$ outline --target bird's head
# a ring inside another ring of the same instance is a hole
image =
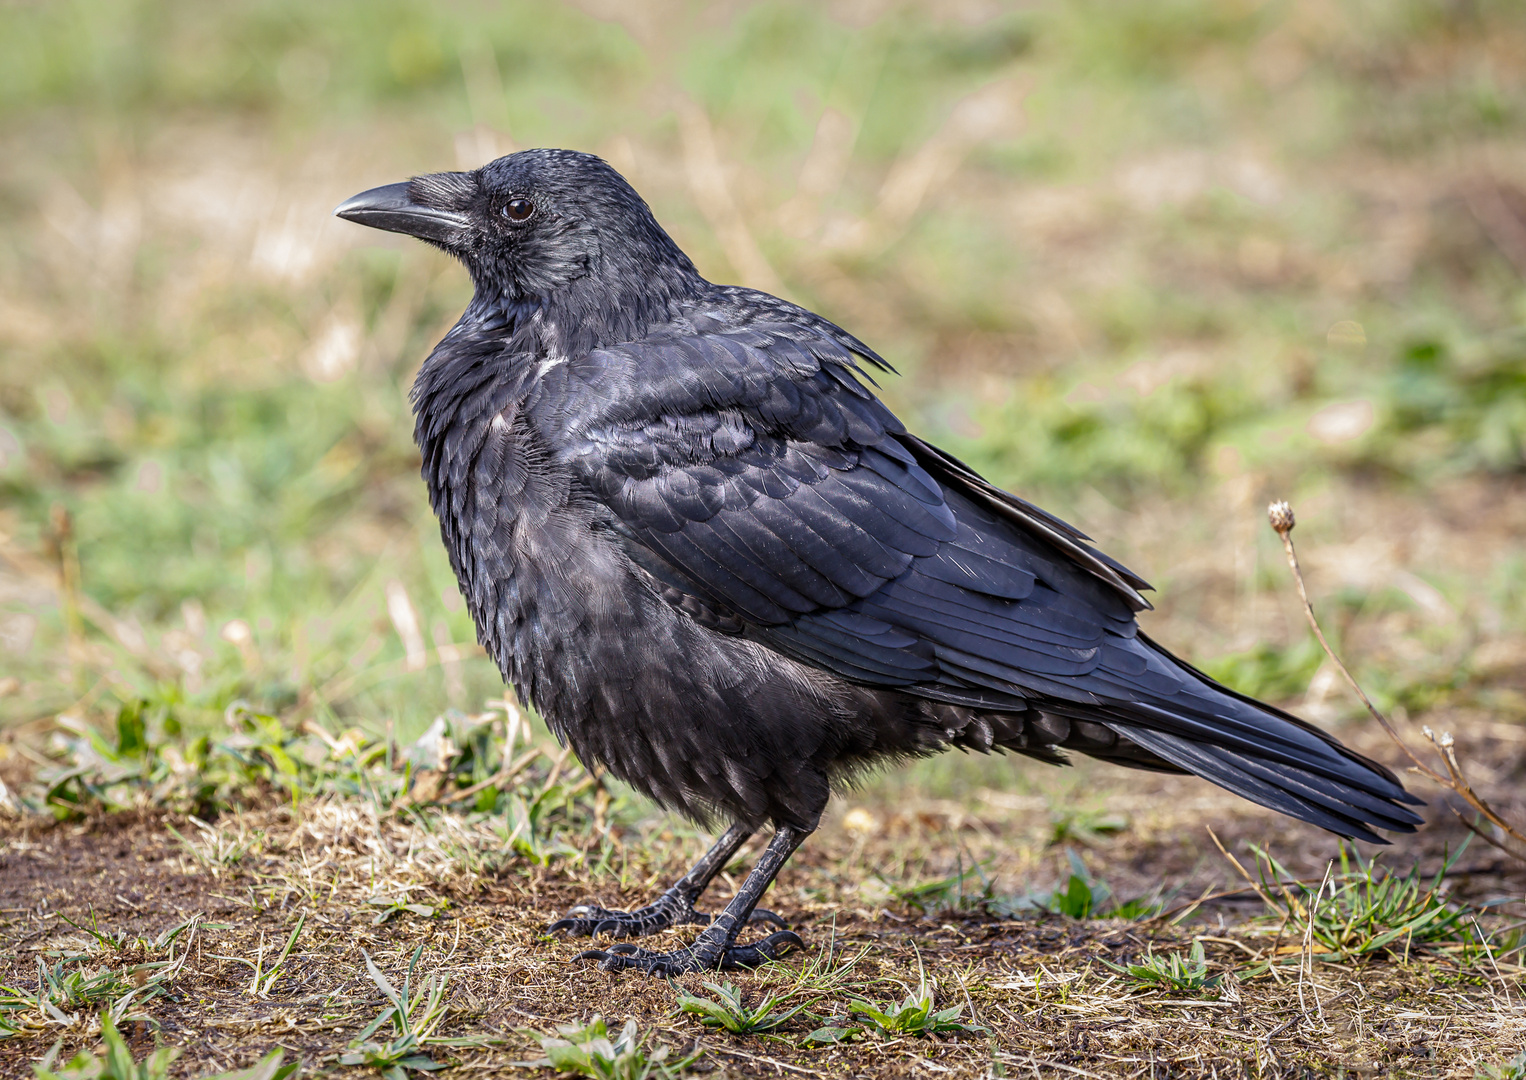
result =
[[[700,280],[692,264],[660,226],[643,200],[618,172],[597,156],[568,150],[532,149],[502,157],[474,171],[430,174],[362,192],[335,208],[336,216],[380,229],[407,234],[432,243],[460,259],[472,275],[480,302],[510,304],[567,302],[575,297],[611,309],[664,299]]]

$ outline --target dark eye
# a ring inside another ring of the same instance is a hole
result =
[[[512,199],[503,206],[502,214],[510,220],[517,223],[527,221],[535,213],[535,205],[530,199],[520,197]]]

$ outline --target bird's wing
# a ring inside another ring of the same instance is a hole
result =
[[[1398,803],[1414,801],[1391,774],[1302,721],[1232,693],[1160,649],[1136,631],[1144,581],[1094,549],[1072,527],[989,484],[961,463],[911,436],[854,375],[854,343],[815,326],[783,322],[703,328],[598,352],[557,366],[551,378],[566,379],[556,398],[570,463],[610,514],[631,556],[670,601],[719,629],[746,633],[791,656],[860,683],[894,688],[978,710],[1010,712],[1036,707],[1046,715],[1100,723],[1162,762],[1202,775],[1250,799],[1347,835],[1377,839],[1367,825],[1407,830],[1417,818]]]
[[[1105,634],[1131,636],[1143,581],[1096,551],[1070,526],[987,484],[962,465],[911,436],[855,375],[855,343],[814,327],[756,322],[745,326],[713,328],[602,350],[566,366],[573,464],[612,512],[633,556],[677,602],[721,625],[754,633],[777,647],[853,679],[883,685],[946,684],[957,699],[1016,698],[1014,683],[990,672],[992,661],[1037,675],[1075,675],[1095,667]],[[893,606],[894,620],[871,611]]]

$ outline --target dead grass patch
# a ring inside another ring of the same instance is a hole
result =
[[[0,1041],[0,1075],[21,1076],[57,1041],[66,1058],[99,1042],[102,1011],[113,1014],[140,1059],[161,1042],[182,1049],[169,1074],[190,1077],[250,1066],[276,1048],[314,1073],[377,1076],[362,1050],[399,1041],[379,977],[399,992],[433,988],[429,1028],[417,1051],[449,1076],[494,1075],[545,1057],[540,1039],[604,1016],[612,1041],[631,1019],[649,1051],[671,1048],[661,1066],[724,1076],[1283,1076],[1329,1074],[1464,1076],[1506,1062],[1526,1041],[1519,871],[1465,855],[1442,878],[1446,902],[1466,906],[1478,937],[1339,959],[1272,918],[1222,859],[1193,858],[1181,841],[1210,819],[1233,851],[1256,839],[1290,855],[1285,873],[1318,881],[1333,846],[1318,834],[1254,810],[1220,816],[1216,798],[1154,822],[1130,777],[1083,774],[1097,805],[1131,807],[1128,826],[1057,844],[1042,798],[1024,810],[906,805],[898,828],[856,832],[835,819],[785,872],[768,903],[808,937],[806,954],[725,980],[739,1008],[796,1014],[747,1035],[733,1035],[680,1008],[680,996],[717,1000],[713,975],[666,982],[605,974],[569,960],[581,946],[544,935],[546,922],[576,901],[637,904],[681,870],[703,841],[659,817],[618,823],[543,863],[508,846],[499,820],[338,795],[257,805],[205,822],[182,813],[124,810],[61,823],[13,819],[0,833],[0,985],[23,998],[39,994],[39,965],[95,989],[72,1001],[0,1012],[15,1033]],[[973,862],[987,867],[989,896],[1053,896],[1077,862],[1118,897],[1157,894],[1152,917],[1074,919],[1033,904],[1007,914],[978,897],[923,890],[923,910],[861,884],[876,879],[903,889],[956,874]],[[1441,819],[1385,861],[1433,874],[1462,829]],[[946,1017],[940,1035],[874,1021],[909,1004]],[[1196,975],[1170,983],[1130,974],[1141,966],[1173,964]],[[687,927],[663,935],[668,948],[696,932]]]

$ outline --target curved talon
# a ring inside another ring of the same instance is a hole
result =
[[[785,930],[774,933],[757,942],[746,945],[732,946],[723,954],[721,967],[725,970],[756,967],[782,958],[795,948],[804,946],[803,940],[793,932]]]
[[[754,909],[748,920],[749,924],[756,923],[767,923],[783,929],[788,929],[789,924],[774,912],[764,909]]]
[[[805,942],[798,934],[789,930],[781,930],[769,935],[757,942],[742,947],[761,954],[769,961],[781,959],[795,949],[805,948]]]
[[[591,959],[603,962],[609,959],[609,953],[603,950],[595,949],[589,949],[581,952],[572,958],[574,961]]]
[[[547,928],[547,933],[567,931],[573,936],[596,936],[602,926],[621,917],[627,917],[627,913],[605,909],[596,905],[580,904],[569,909],[566,916],[551,923]]]

